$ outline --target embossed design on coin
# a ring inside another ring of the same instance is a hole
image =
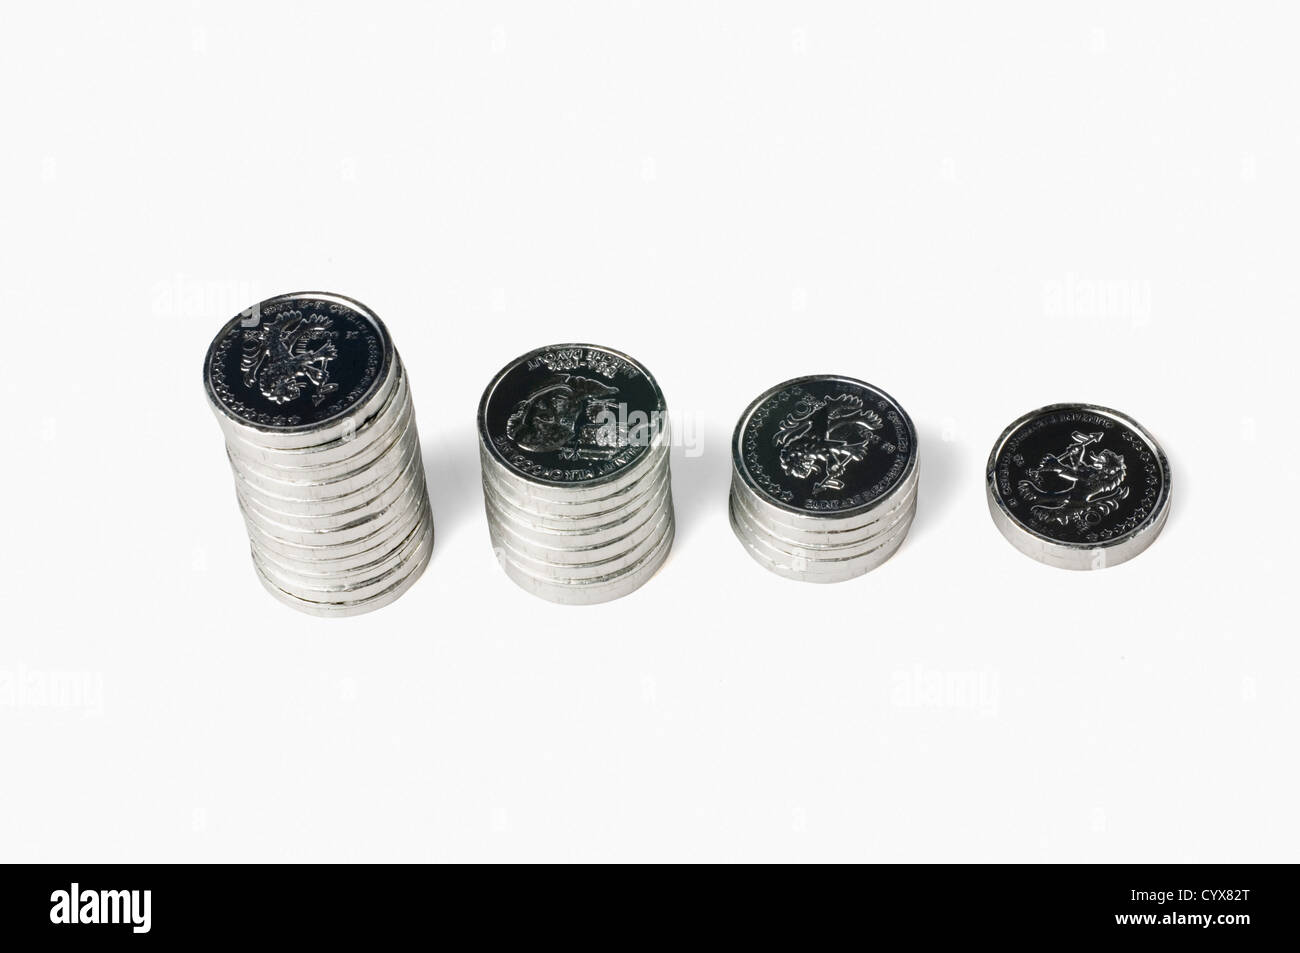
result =
[[[303,430],[327,423],[351,410],[373,393],[390,368],[393,352],[386,330],[376,316],[359,303],[342,296],[323,293],[304,293],[270,298],[249,312],[231,319],[213,341],[205,360],[205,384],[214,403],[237,423],[278,430]]]
[[[566,459],[609,459],[617,452],[620,443],[614,399],[619,389],[579,375],[559,374],[547,379],[523,400],[519,402],[507,422],[507,434],[519,449],[535,452],[557,451]]]
[[[245,331],[241,364],[245,386],[258,389],[264,397],[276,404],[283,404],[300,397],[306,384],[315,385],[316,391],[311,398],[313,405],[318,406],[332,393],[338,389],[338,384],[329,380],[329,364],[339,353],[333,341],[338,333],[331,330],[333,323],[329,317],[306,319],[301,311],[291,310],[265,321],[255,329]]]
[[[780,464],[784,472],[799,479],[814,479],[813,492],[844,489],[846,485],[842,477],[851,464],[864,458],[871,441],[885,423],[878,413],[863,408],[862,398],[852,394],[840,394],[826,399],[801,399],[779,425],[772,442],[780,449]]]
[[[902,408],[887,393],[856,379],[829,375],[800,378],[781,384],[758,397],[740,418],[733,440],[733,460],[736,470],[746,484],[770,504],[800,513],[833,512],[840,516],[867,509],[897,489],[916,468],[916,443],[914,427]]]
[[[1038,560],[1066,568],[1086,569],[1118,564],[1142,551],[1159,532],[1168,513],[1170,477],[1167,459],[1152,436],[1133,420],[1120,412],[1094,405],[1058,403],[1024,415],[1003,432],[990,455],[987,482],[990,510],[998,527],[1013,544]]]
[[[491,381],[480,402],[478,422],[482,446],[511,473],[531,481],[558,486],[586,485],[612,479],[637,464],[656,443],[666,427],[666,404],[656,381],[639,363],[618,351],[586,344],[566,344],[537,349],[509,364]]]
[[[1096,526],[1108,514],[1114,512],[1129,493],[1129,487],[1123,485],[1126,478],[1125,458],[1111,449],[1089,452],[1088,448],[1103,438],[1102,432],[1085,433],[1076,431],[1071,434],[1072,443],[1065,451],[1047,454],[1038,466],[1027,470],[1028,478],[1018,481],[1020,497],[1033,504],[1030,511],[1039,519],[1051,520],[1063,525],[1072,522],[1080,529]]]

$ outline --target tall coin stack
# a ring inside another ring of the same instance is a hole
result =
[[[228,322],[211,344],[204,365],[205,390],[223,432],[258,577],[272,595],[299,610],[322,617],[361,614],[392,602],[410,587],[428,563],[433,545],[433,527],[408,379],[383,322],[365,306],[344,296],[314,292],[276,296]]]
[[[734,532],[757,563],[779,575],[802,581],[827,583],[852,579],[884,563],[902,545],[915,513],[918,471],[916,434],[910,418],[890,395],[869,384],[842,376],[809,376],[787,381],[763,393],[743,413],[734,431],[730,516]]]
[[[506,574],[527,591],[560,604],[593,604],[619,598],[643,585],[666,559],[674,534],[668,453],[666,402],[653,376],[632,358],[611,349],[583,344],[564,344],[535,350],[510,363],[488,384],[478,411],[483,486],[490,536]]]

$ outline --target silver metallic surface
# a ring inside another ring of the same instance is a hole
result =
[[[382,322],[361,304],[338,295],[308,293],[273,298],[228,323],[210,347],[204,368],[205,388],[222,431],[258,579],[275,598],[303,612],[320,616],[347,616],[370,611],[392,602],[414,583],[430,560],[434,532],[408,378]]]
[[[668,557],[674,534],[665,400],[651,374],[626,354],[591,345],[561,345],[535,350],[508,365],[487,385],[478,415],[484,500],[492,544],[507,575],[524,589],[544,599],[565,604],[591,604],[619,598],[642,586]]]
[[[903,408],[883,390],[855,379],[833,374],[792,379],[763,392],[742,414],[733,433],[729,514],[733,531],[751,557],[769,571],[793,580],[822,583],[845,581],[879,567],[902,545],[915,514],[919,473],[915,428]]]
[[[1148,548],[1164,527],[1170,510],[1171,477],[1168,459],[1156,439],[1136,421],[1121,412],[1097,405],[1064,403],[1045,406],[1023,415],[1006,428],[995,443],[986,468],[986,494],[993,523],[1016,549],[1042,563],[1063,569],[1086,570],[1106,568],[1130,560]]]

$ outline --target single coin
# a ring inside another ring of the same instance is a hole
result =
[[[1106,568],[1128,560],[1145,550],[1161,531],[1169,513],[1170,471],[1166,455],[1148,431],[1127,415],[1104,407],[1087,404],[1053,404],[1028,413],[1013,422],[996,441],[987,463],[986,488],[990,512],[999,530],[1018,550],[1048,565],[1077,570]]]
[[[732,438],[734,472],[761,503],[797,517],[811,528],[823,519],[852,520],[865,515],[908,481],[918,466],[916,432],[908,415],[892,397],[874,386],[849,377],[824,375],[797,378],[778,385],[758,397],[742,414]]]
[[[311,444],[319,431],[342,418],[380,386],[392,364],[394,352],[389,335],[379,318],[362,304],[338,294],[305,292],[276,296],[231,319],[215,337],[204,360],[204,384],[214,407],[234,424],[254,430],[268,445],[289,448]]]
[[[636,467],[659,444],[666,425],[666,404],[660,388],[648,371],[631,357],[611,349],[587,344],[563,344],[533,350],[504,367],[486,388],[478,410],[480,442],[492,460],[508,474],[530,484],[561,489],[569,493],[605,486]]]

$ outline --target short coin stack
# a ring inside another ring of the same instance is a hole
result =
[[[842,376],[810,376],[787,381],[760,395],[741,416],[733,437],[733,474],[729,508],[733,530],[753,558],[770,571],[795,580],[826,583],[848,580],[881,565],[901,546],[915,513],[918,478],[917,441],[911,419],[889,395],[869,384]]]
[[[381,320],[360,303],[338,295],[314,292],[278,296],[229,321],[211,344],[204,365],[205,389],[223,431],[258,578],[273,596],[301,611],[322,616],[346,616],[373,610],[394,601],[417,579],[431,558],[433,529],[409,384],[401,361]]]
[[[478,412],[483,487],[491,540],[508,577],[533,594],[561,604],[592,604],[616,599],[641,587],[667,558],[674,532],[668,453],[666,404],[657,383],[647,370],[630,357],[607,348],[583,344],[564,344],[535,350],[508,364],[486,388]]]

